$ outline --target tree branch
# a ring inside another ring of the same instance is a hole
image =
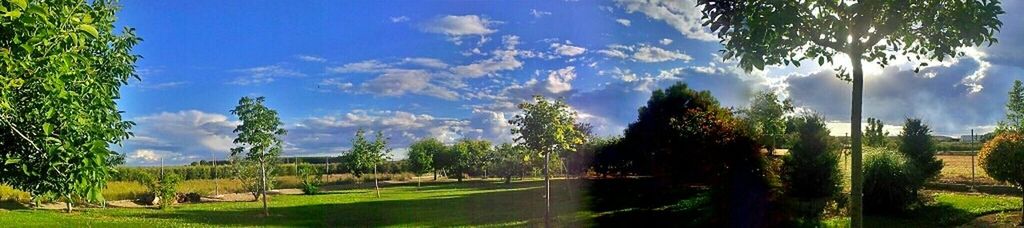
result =
[[[11,124],[3,115],[0,115],[0,120],[1,120],[7,125],[19,136],[29,143],[34,149],[38,151],[42,151],[36,144],[19,130],[18,129],[15,125]]]

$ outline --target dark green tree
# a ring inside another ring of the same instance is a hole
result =
[[[781,178],[786,189],[785,195],[807,202],[814,203],[811,208],[807,208],[806,215],[814,217],[820,216],[826,201],[830,198],[838,196],[842,188],[842,177],[839,167],[839,145],[832,140],[822,118],[816,115],[793,117],[798,138],[784,159],[783,168]]]
[[[460,182],[468,175],[472,175],[481,173],[485,156],[490,153],[491,147],[490,142],[485,140],[474,140],[464,139],[459,141],[450,147],[451,153],[455,158],[450,170]]]
[[[704,24],[719,37],[724,46],[723,55],[724,59],[739,59],[739,66],[745,70],[762,69],[767,65],[800,65],[803,60],[815,61],[820,65],[835,64],[833,57],[842,54],[849,57],[852,76],[844,65],[836,69],[838,78],[852,81],[851,142],[852,197],[850,206],[851,226],[862,227],[862,158],[861,131],[863,80],[862,64],[872,62],[884,67],[900,56],[912,60],[944,60],[945,58],[963,56],[962,47],[996,43],[995,34],[1002,24],[998,17],[1003,11],[998,0],[960,0],[956,1],[938,0],[870,0],[848,1],[843,0],[801,1],[789,0],[771,1],[698,0],[698,8],[702,10]]]
[[[239,146],[231,149],[231,156],[243,155],[245,159],[259,166],[260,183],[260,193],[262,197],[264,216],[269,216],[267,201],[268,182],[273,174],[276,162],[283,150],[283,142],[281,138],[288,133],[282,128],[283,124],[280,120],[276,111],[265,106],[265,97],[242,97],[235,108],[230,112],[238,117],[242,124],[236,127],[233,132],[239,135],[232,142]]]
[[[508,143],[503,143],[496,147],[494,151],[496,159],[494,167],[498,174],[499,175],[504,178],[506,184],[510,184],[513,176],[521,175],[529,169],[529,164],[528,162],[530,151],[523,147]]]
[[[120,88],[133,78],[138,79],[135,73],[135,63],[139,56],[132,53],[133,47],[141,41],[132,28],[119,28],[115,26],[116,14],[120,7],[113,2],[102,0],[34,1],[10,0],[0,2],[0,149],[0,182],[35,196],[52,195],[64,198],[68,212],[72,210],[73,200],[79,198],[94,202],[104,201],[101,192],[114,168],[107,160],[116,153],[108,149],[108,145],[120,144],[130,136],[129,130],[134,123],[123,120],[116,103],[120,96]]]
[[[1015,80],[1012,88],[1008,93],[1008,100],[1006,104],[1006,117],[1005,121],[1000,122],[997,128],[997,131],[1005,131],[1009,130],[1014,131],[1024,131],[1024,86],[1020,80]]]
[[[378,180],[378,167],[390,159],[390,149],[388,145],[387,139],[382,132],[378,131],[373,142],[368,141],[365,136],[365,130],[360,128],[356,133],[352,140],[352,148],[346,156],[350,166],[350,169],[354,175],[359,176],[367,172],[372,172],[374,179],[374,185],[377,197],[380,198],[380,190]]]
[[[867,128],[865,129],[864,138],[865,136],[864,144],[868,146],[876,147],[880,147],[885,146],[886,137],[888,137],[888,132],[884,132],[884,124],[881,120],[873,118],[867,118]]]
[[[906,157],[911,165],[915,170],[914,184],[916,185],[915,191],[924,185],[927,181],[932,180],[938,177],[944,164],[936,156],[936,145],[931,136],[931,131],[928,126],[923,124],[921,120],[908,118],[903,127],[903,131],[899,136],[900,144],[897,150]]]

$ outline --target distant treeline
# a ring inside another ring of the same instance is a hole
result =
[[[133,181],[137,180],[141,173],[148,173],[157,177],[161,172],[177,174],[185,180],[190,180],[224,178],[228,179],[233,178],[234,168],[229,161],[218,161],[214,162],[202,161],[183,166],[147,167],[117,167],[117,172],[112,175],[110,181]],[[297,175],[298,168],[296,164],[302,163],[313,166],[320,170],[326,174],[346,174],[350,173],[349,168],[336,157],[332,157],[329,166],[323,157],[300,157],[298,158],[281,158],[273,171],[279,176],[293,176]],[[379,172],[385,173],[395,174],[408,171],[404,161],[390,161],[380,167]]]

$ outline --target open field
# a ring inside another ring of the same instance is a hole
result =
[[[15,224],[20,227],[71,227],[94,226],[106,227],[169,226],[337,226],[371,227],[388,226],[538,226],[543,219],[542,181],[536,180],[521,181],[508,185],[495,181],[474,180],[461,183],[453,182],[426,183],[419,189],[414,184],[394,185],[382,189],[383,198],[376,198],[372,189],[355,189],[331,191],[320,195],[278,195],[271,198],[271,218],[261,217],[259,202],[235,202],[184,204],[167,211],[154,209],[124,208],[88,208],[69,214],[56,211],[24,209],[5,204],[9,210],[0,210],[0,224]],[[553,211],[560,226],[579,226],[679,225],[701,220],[708,212],[704,209],[688,206],[703,196],[697,191],[652,188],[640,180],[555,180],[553,187]],[[979,216],[1020,209],[1020,198],[1015,197],[939,192],[930,192],[935,201],[906,215],[882,217],[869,216],[866,223],[870,227],[899,225],[913,227],[951,226],[968,223]],[[834,218],[821,222],[826,226],[842,226],[847,222],[842,218]],[[690,198],[672,198],[667,195],[686,196]]]

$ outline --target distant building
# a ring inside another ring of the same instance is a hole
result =
[[[979,142],[981,137],[980,135],[961,135],[960,137],[960,141],[966,143],[972,143]]]

